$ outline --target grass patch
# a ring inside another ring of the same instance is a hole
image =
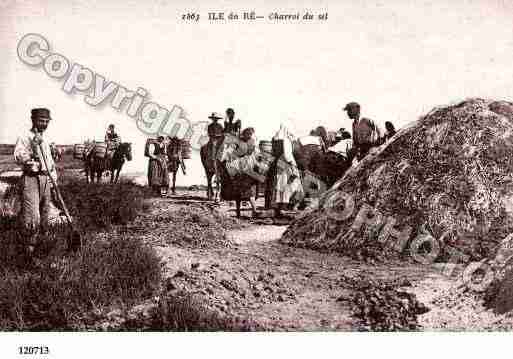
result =
[[[148,190],[129,183],[109,184],[111,183],[89,184],[79,180],[74,176],[64,175],[60,177],[60,186],[63,198],[72,216],[77,224],[84,230],[109,230],[112,225],[124,225],[133,221],[141,211],[147,210],[147,205],[143,202],[148,194]]]
[[[263,327],[251,321],[238,318],[224,316],[215,311],[210,310],[200,299],[187,292],[181,291],[171,294],[167,294],[161,297],[158,304],[150,310],[149,314],[145,317],[140,316],[125,323],[125,330],[129,330],[160,331],[197,332],[230,331],[241,332],[266,330]]]
[[[72,255],[66,254],[66,242],[70,229],[57,227],[40,236],[33,263],[29,267],[24,260],[24,239],[13,216],[0,216],[0,326],[0,330],[9,331],[87,330],[96,330],[109,321],[108,314],[111,310],[127,313],[129,309],[161,293],[161,263],[154,249],[128,230],[123,230],[123,226],[134,221],[141,212],[146,210],[145,199],[152,194],[148,190],[129,183],[111,184],[86,184],[83,179],[69,174],[60,175],[59,184],[65,201],[84,240],[85,244],[78,253]],[[191,294],[185,293],[160,296],[159,305],[151,309],[150,317],[136,319],[130,318],[121,330],[224,331],[243,331],[256,330],[257,326],[241,320],[225,317],[221,314],[212,311]],[[220,231],[217,213],[205,213],[200,210],[180,214],[202,231],[213,226]],[[122,227],[114,231],[114,225]]]
[[[11,261],[2,263],[0,279],[0,329],[5,330],[70,330],[83,328],[90,324],[87,313],[93,310],[114,305],[129,306],[150,297],[158,290],[161,279],[161,268],[160,261],[152,248],[142,243],[139,239],[119,236],[103,240],[88,239],[85,246],[74,256],[63,256],[63,238],[59,235],[49,234],[44,238],[33,267],[28,270]],[[16,253],[15,246],[10,243],[2,252]],[[9,242],[3,240],[1,243],[4,247]]]
[[[33,262],[28,267],[24,253],[24,236],[19,232],[15,217],[9,216],[0,216],[0,330],[69,330],[85,328],[91,323],[88,313],[97,309],[115,306],[130,306],[153,295],[159,288],[161,277],[161,263],[154,250],[137,238],[106,233],[114,225],[126,224],[134,220],[144,207],[144,190],[129,184],[112,185],[104,184],[88,185],[71,176],[61,176],[60,181],[62,194],[82,235],[85,245],[78,253],[69,256],[65,251],[69,229],[65,227],[56,227],[40,235]]]

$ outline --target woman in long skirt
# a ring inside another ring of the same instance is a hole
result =
[[[272,138],[273,148],[273,154],[276,159],[270,173],[272,179],[268,184],[272,187],[270,188],[271,196],[271,205],[274,209],[275,217],[282,217],[282,210],[286,209],[293,204],[297,204],[302,201],[304,197],[304,193],[301,181],[299,170],[293,156],[292,141],[291,136],[286,128],[281,125],[279,132]]]
[[[167,162],[168,162],[166,147],[163,136],[159,136],[156,143],[153,144],[153,151],[150,149],[148,156],[150,158],[148,172],[148,185],[156,192],[162,196],[166,196],[169,186],[169,174]]]

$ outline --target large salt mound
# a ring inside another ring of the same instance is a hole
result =
[[[440,240],[441,248],[447,250],[447,244],[475,258],[481,258],[490,254],[499,242],[513,231],[513,103],[478,99],[471,99],[455,105],[433,109],[430,113],[399,131],[394,138],[347,172],[334,186],[321,197],[318,207],[311,209],[293,223],[284,234],[280,241],[295,246],[347,253],[369,247],[381,232],[386,221],[395,220],[394,229],[401,230],[411,226],[410,240],[421,234],[427,233]],[[372,231],[365,225],[359,230],[351,229],[357,215],[362,208],[370,208],[371,213],[380,213],[384,217],[374,216],[377,224]],[[336,218],[344,209],[344,194],[349,194],[354,200],[355,207],[347,219]]]

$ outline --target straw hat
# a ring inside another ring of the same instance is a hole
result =
[[[208,118],[212,120],[217,119],[219,119],[217,120],[224,118],[221,115],[216,112],[213,112]]]

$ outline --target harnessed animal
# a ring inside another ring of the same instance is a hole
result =
[[[111,159],[109,156],[104,156],[104,158],[98,157],[93,149],[90,155],[86,159],[86,175],[88,182],[94,183],[95,174],[98,183],[99,183],[104,171],[110,171],[111,175],[110,183],[117,183],[119,179],[119,175],[123,166],[126,161],[132,161],[132,154],[131,143],[124,142],[126,143],[120,143],[115,149]]]

